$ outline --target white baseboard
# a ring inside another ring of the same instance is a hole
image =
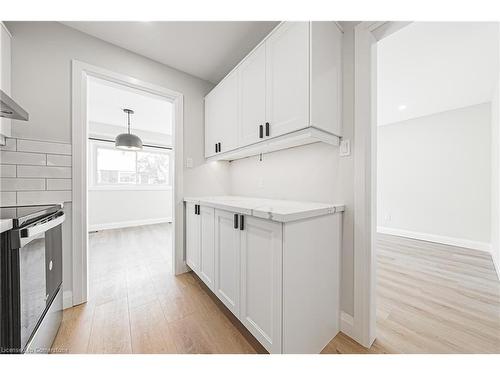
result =
[[[354,336],[354,321],[353,316],[344,312],[345,311],[341,311],[340,316],[340,331],[346,335],[357,341],[357,340]]]
[[[172,222],[172,218],[158,218],[156,219],[146,219],[142,220],[128,221],[109,223],[105,223],[99,224],[89,225],[89,231],[94,231],[114,229],[130,227],[148,225],[157,224],[161,223]]]
[[[72,291],[63,291],[63,309],[65,309],[73,307],[73,304]]]
[[[377,226],[377,232],[379,233],[392,235],[409,238],[416,239],[448,245],[460,247],[491,253],[491,244],[483,242],[469,240],[465,239],[450,237],[426,233],[416,232],[401,229],[385,227]]]

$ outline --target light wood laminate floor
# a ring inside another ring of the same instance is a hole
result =
[[[81,353],[264,353],[263,348],[192,273],[175,277],[172,273],[171,256],[171,227],[168,223],[148,226],[97,232],[90,235],[89,271],[90,275],[90,297],[88,303],[65,310],[63,321],[52,348],[58,352]],[[365,349],[343,334],[339,334],[324,348],[323,353],[500,353],[500,287],[489,255],[465,249],[384,235],[380,235],[377,244],[378,257],[377,292],[377,339],[371,349]]]

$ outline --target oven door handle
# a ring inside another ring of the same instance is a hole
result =
[[[63,212],[57,216],[54,216],[45,222],[40,224],[37,224],[27,228],[20,229],[20,238],[24,239],[32,237],[38,235],[51,229],[63,223],[65,219],[65,215]]]

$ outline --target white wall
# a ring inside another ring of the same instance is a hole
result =
[[[288,149],[263,155],[260,162],[258,156],[238,160],[231,162],[229,171],[230,181],[230,192],[235,195],[254,196],[270,198],[323,202],[342,203],[346,204],[346,210],[344,214],[343,229],[342,270],[341,304],[342,310],[349,314],[353,314],[353,187],[353,156],[340,158],[338,147],[320,143]],[[356,22],[343,22],[344,33],[343,56],[343,133],[345,139],[352,139],[353,133],[353,28]]]
[[[172,190],[90,190],[88,197],[88,209],[89,231],[100,230],[150,224],[162,222],[171,222],[172,218]]]
[[[184,95],[184,157],[193,159],[193,169],[184,169],[184,195],[204,194],[209,195],[226,194],[229,183],[226,163],[204,164],[203,139],[203,98],[213,85],[207,82],[125,50],[55,22],[7,22],[7,26],[13,35],[12,46],[12,95],[30,113],[30,121],[26,123],[13,122],[13,136],[18,138],[53,141],[65,143],[71,143],[71,60],[75,59],[177,91]],[[72,291],[71,252],[70,242],[64,248],[63,288],[67,293]],[[67,243],[71,235],[66,232],[64,235]]]
[[[499,121],[500,113],[500,97],[499,93],[500,89],[500,74],[497,80],[497,86],[491,104],[491,248],[493,261],[499,278],[500,280],[500,180],[500,125]]]
[[[407,235],[421,234],[431,239],[484,250],[488,250],[490,243],[490,161],[490,103],[486,103],[378,127],[377,224],[387,232],[393,231],[408,231]]]

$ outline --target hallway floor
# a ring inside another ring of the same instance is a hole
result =
[[[104,231],[90,234],[90,297],[88,303],[65,310],[63,321],[53,346],[58,352],[81,353],[263,353],[263,348],[191,272],[177,277],[172,274],[171,255],[171,224],[158,224],[149,226]],[[465,249],[384,235],[378,238],[377,313],[378,337],[371,349],[365,349],[343,334],[339,334],[323,349],[324,353],[500,353],[500,285],[488,255]]]

